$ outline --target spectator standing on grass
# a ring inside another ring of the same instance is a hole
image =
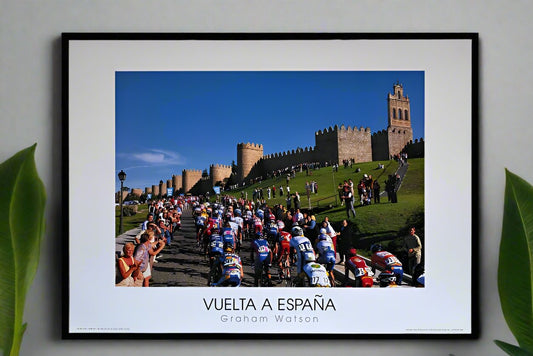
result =
[[[280,193],[280,197],[283,197],[284,192],[283,187],[284,186],[280,185],[279,190]]]
[[[411,227],[409,231],[409,235],[404,238],[404,242],[403,247],[407,251],[408,255],[408,270],[411,275],[413,275],[416,267],[418,265],[421,263],[422,247],[420,239],[415,233],[415,227]]]
[[[343,192],[343,184],[341,183],[340,182],[337,188],[338,192],[338,194],[341,204],[341,206],[344,205]]]
[[[393,182],[393,177],[392,175],[388,175],[388,179],[385,182],[385,190],[387,194],[389,203],[390,202],[392,202],[393,188],[392,190]]]
[[[276,187],[274,184],[272,187],[272,192],[273,198],[276,198]]]
[[[296,190],[294,197],[294,205],[295,209],[300,209],[300,197],[297,191]]]
[[[375,182],[374,180],[373,187],[374,203],[380,203],[380,186],[378,181],[376,180]]]
[[[346,209],[347,218],[349,219],[350,217],[350,212],[352,212],[354,219],[356,215],[353,203],[354,198],[352,192],[352,191],[349,185],[345,185],[343,189],[343,199],[345,203]]]
[[[290,210],[291,208],[292,200],[290,195],[287,195],[286,202],[287,209]]]
[[[287,196],[288,196],[292,195],[290,193],[290,186],[287,185],[286,188]]]

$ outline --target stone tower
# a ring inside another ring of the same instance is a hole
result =
[[[172,187],[174,188],[175,192],[178,192],[182,187],[182,175],[173,175],[172,178]]]
[[[388,126],[387,130],[388,134],[388,146],[389,156],[393,156],[401,152],[407,143],[411,142],[413,138],[409,98],[404,96],[403,85],[399,83],[393,84],[393,93],[388,93]]]
[[[159,185],[152,185],[152,191],[153,197],[155,197],[159,196]]]
[[[167,192],[167,185],[165,181],[161,180],[159,183],[159,191],[161,196],[166,196]]]
[[[202,171],[200,170],[196,170],[191,169],[187,170],[183,170],[182,172],[183,190],[184,193],[188,193],[195,184],[200,180],[202,176]]]
[[[141,196],[143,192],[142,193],[142,189],[137,188],[133,188],[132,190],[131,188],[131,194],[136,196],[139,197]]]
[[[225,179],[230,177],[232,171],[232,167],[229,165],[215,164],[211,164],[210,167],[210,171],[211,185],[214,186],[215,184],[219,182],[223,182],[224,180]]]
[[[263,144],[245,143],[239,143],[237,146],[237,178],[238,182],[242,182],[250,172],[255,164],[263,157]]]

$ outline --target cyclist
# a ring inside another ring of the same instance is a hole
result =
[[[280,279],[286,278],[290,278],[290,242],[292,237],[290,233],[284,231],[280,231],[278,243],[276,246],[276,254],[279,265],[280,271]],[[286,270],[286,274],[284,273],[284,269]]]
[[[279,260],[285,253],[289,255],[290,255],[290,241],[293,235],[281,229],[279,231],[277,244],[276,244],[274,248],[274,252],[277,258],[275,259]]]
[[[254,225],[253,219],[253,215],[250,209],[247,207],[245,211],[244,218],[243,216],[245,231],[245,237],[248,238],[251,230]]]
[[[227,286],[236,287],[240,286],[243,275],[242,263],[240,257],[234,253],[233,247],[228,245],[229,246],[225,246],[224,251],[225,252],[220,261],[220,266],[222,273],[220,280],[216,284],[216,286]]]
[[[266,233],[268,242],[272,245],[273,245],[277,242],[279,235],[279,233],[277,225],[274,221],[272,221],[267,224]]]
[[[224,246],[228,246],[229,244],[234,250],[236,246],[236,237],[232,228],[229,221],[227,221],[224,225],[223,229],[222,230],[222,234]]]
[[[357,255],[357,251],[354,247],[348,250],[348,256],[349,258],[345,265],[345,285],[349,280],[349,273],[350,271],[354,274],[355,278],[355,287],[373,287],[373,273],[370,267],[367,266],[365,261]]]
[[[306,263],[303,268],[305,276],[307,277],[307,281],[306,285],[310,287],[331,287],[330,279],[329,278],[329,274],[326,270],[325,267],[318,263],[316,263],[309,257]]]
[[[386,270],[382,272],[381,272],[378,277],[379,285],[381,287],[397,287],[395,274],[390,270]]]
[[[310,240],[304,236],[303,230],[298,226],[294,226],[291,231],[292,238],[290,241],[290,246],[293,251],[296,258],[297,274],[297,278],[296,285],[302,286],[304,281],[305,274],[303,270],[304,265],[309,262],[312,262],[316,260],[315,253],[312,247]]]
[[[268,242],[264,238],[261,233],[256,233],[256,239],[252,243],[251,260],[254,267],[254,286],[258,286],[260,280],[263,285],[263,280],[261,277],[263,271],[267,279],[266,284],[272,287],[271,276],[269,269],[271,265],[272,261],[272,251],[270,250]]]
[[[263,226],[262,221],[258,216],[254,215],[253,218],[253,231],[254,235],[257,235],[257,233],[262,233],[263,229]]]
[[[335,265],[336,259],[336,254],[333,248],[333,244],[330,237],[325,234],[321,234],[318,238],[316,249],[318,256],[317,262],[324,265],[330,277],[331,285],[335,285],[335,280],[333,270]]]
[[[210,285],[219,279],[221,274],[220,265],[220,258],[224,253],[222,236],[217,234],[213,234],[210,239],[209,250],[208,254],[209,258],[210,272],[208,278],[208,285]]]
[[[196,233],[197,241],[198,246],[200,243],[200,238],[202,235],[205,228],[207,217],[205,214],[203,214],[200,208],[198,208],[199,210],[198,214],[195,218]]]
[[[378,243],[371,245],[371,250],[372,254],[371,259],[371,263],[372,271],[375,272],[376,267],[377,267],[383,270],[388,270],[392,271],[395,275],[397,284],[400,285],[402,281],[403,277],[403,269],[402,264],[397,257],[389,252],[383,250],[382,245]]]

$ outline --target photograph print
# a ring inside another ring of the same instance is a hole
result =
[[[112,34],[65,34],[63,38],[64,197],[68,213],[65,220],[63,337],[71,339],[96,338],[470,338],[477,336],[476,268],[477,264],[477,139],[477,38],[475,34]],[[165,312],[147,313],[138,324],[139,300],[164,301]],[[85,228],[90,217],[97,228]],[[89,278],[97,267],[99,278]]]
[[[425,142],[425,72],[420,70],[346,71],[318,71],[116,71],[115,76],[115,277],[116,287],[245,287],[283,288],[304,287],[355,288],[425,288],[424,146]]]

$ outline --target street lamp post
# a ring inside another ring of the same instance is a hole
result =
[[[126,177],[126,173],[122,170],[118,173],[118,177],[121,183],[121,186],[119,194],[120,204],[120,219],[119,230],[119,234],[122,234],[123,230],[123,182],[125,181]]]

